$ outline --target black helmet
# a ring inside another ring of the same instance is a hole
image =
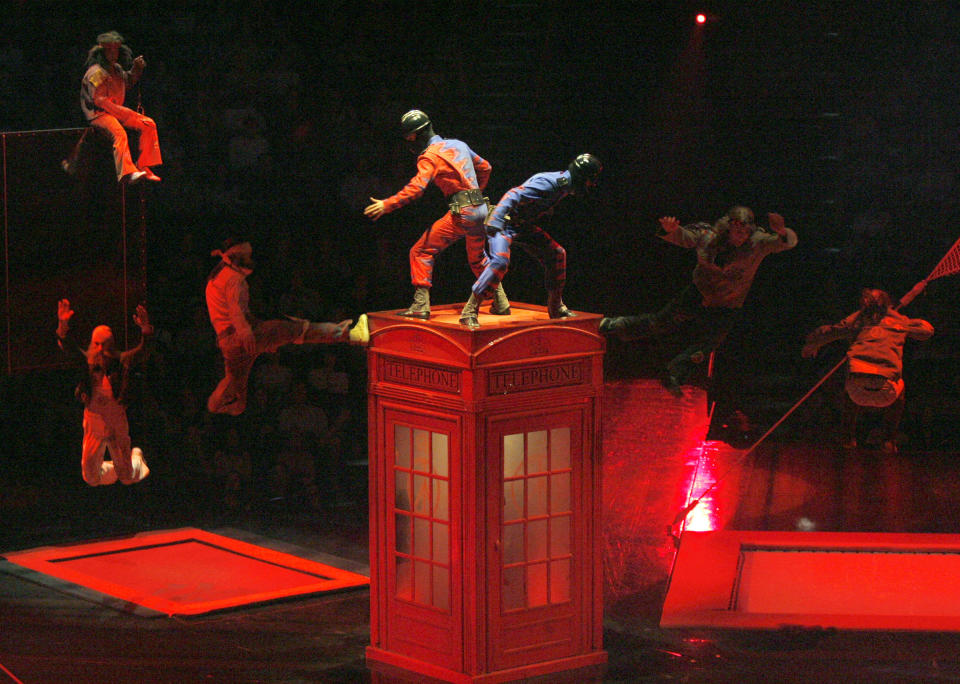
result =
[[[570,163],[568,167],[574,187],[580,189],[588,189],[597,185],[602,169],[602,164],[598,158],[590,154],[585,153],[579,155]]]
[[[407,112],[401,117],[401,127],[402,135],[405,140],[412,140],[416,138],[418,134],[431,126],[430,118],[424,112],[415,109]]]

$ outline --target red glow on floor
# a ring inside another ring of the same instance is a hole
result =
[[[708,486],[695,491],[698,482],[711,482],[718,468],[713,463],[700,467],[702,478],[696,475],[702,444],[709,423],[703,391],[692,387],[682,399],[674,398],[656,379],[632,378],[605,383],[604,395],[603,470],[602,516],[603,520],[605,596],[608,601],[643,595],[649,586],[668,574],[677,550],[670,532],[677,532],[678,524],[674,521],[680,511]],[[676,476],[679,472],[688,474],[683,482]],[[708,453],[719,451],[708,442]]]
[[[711,531],[719,529],[719,514],[715,488],[719,474],[717,470],[717,462],[714,457],[715,443],[702,441],[685,456],[690,467],[689,476],[682,486],[686,493],[686,500],[684,507],[688,506],[696,500],[697,504],[686,516],[682,529],[692,531]]]

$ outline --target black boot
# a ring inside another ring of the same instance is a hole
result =
[[[410,317],[425,320],[430,318],[429,288],[418,286],[415,290],[413,302],[407,310],[399,313],[400,316]]]
[[[666,367],[661,373],[660,379],[661,385],[669,391],[675,398],[682,398],[684,395],[679,378],[673,374],[669,367]]]
[[[480,327],[478,320],[478,313],[480,301],[472,291],[470,296],[461,312],[459,323],[471,329],[475,329]]]
[[[560,291],[552,291],[548,293],[548,302],[547,306],[549,318],[554,319],[573,317],[577,315],[568,309],[563,303]]]
[[[622,321],[622,317],[603,317],[600,322],[598,330],[600,334],[606,335],[615,334],[624,327]]]
[[[602,318],[599,327],[599,332],[604,335],[613,336],[624,341],[630,341],[644,338],[652,334],[652,324],[649,315],[629,316],[608,317]]]
[[[494,293],[494,298],[489,310],[489,313],[493,315],[510,315],[511,313],[510,303],[503,289],[502,283],[500,283]]]

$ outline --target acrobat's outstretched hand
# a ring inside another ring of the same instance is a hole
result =
[[[784,219],[779,213],[768,213],[768,223],[771,230],[781,237],[787,237],[786,228]]]
[[[140,327],[142,335],[153,335],[154,329],[150,321],[148,312],[146,308],[143,304],[138,304],[133,315],[133,321]]]
[[[660,218],[659,222],[663,230],[667,233],[673,233],[681,228],[679,221],[675,217],[669,216]]]
[[[68,299],[62,299],[58,301],[58,321],[69,321],[75,313],[72,309]]]
[[[70,320],[75,313],[71,308],[69,300],[64,298],[58,301],[58,321],[57,334],[61,339],[65,337],[69,329],[69,324]]]
[[[371,197],[370,199],[372,203],[364,209],[364,215],[375,221],[381,217],[385,213],[383,201]]]

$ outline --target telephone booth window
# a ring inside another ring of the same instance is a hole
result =
[[[570,600],[571,584],[571,523],[572,513],[571,490],[570,427],[556,428],[503,435],[503,448],[502,587],[503,610],[508,611],[562,603]]]
[[[394,554],[396,585],[395,592],[398,598],[446,611],[450,608],[449,438],[447,434],[395,423],[394,428],[394,497],[395,539]]]

